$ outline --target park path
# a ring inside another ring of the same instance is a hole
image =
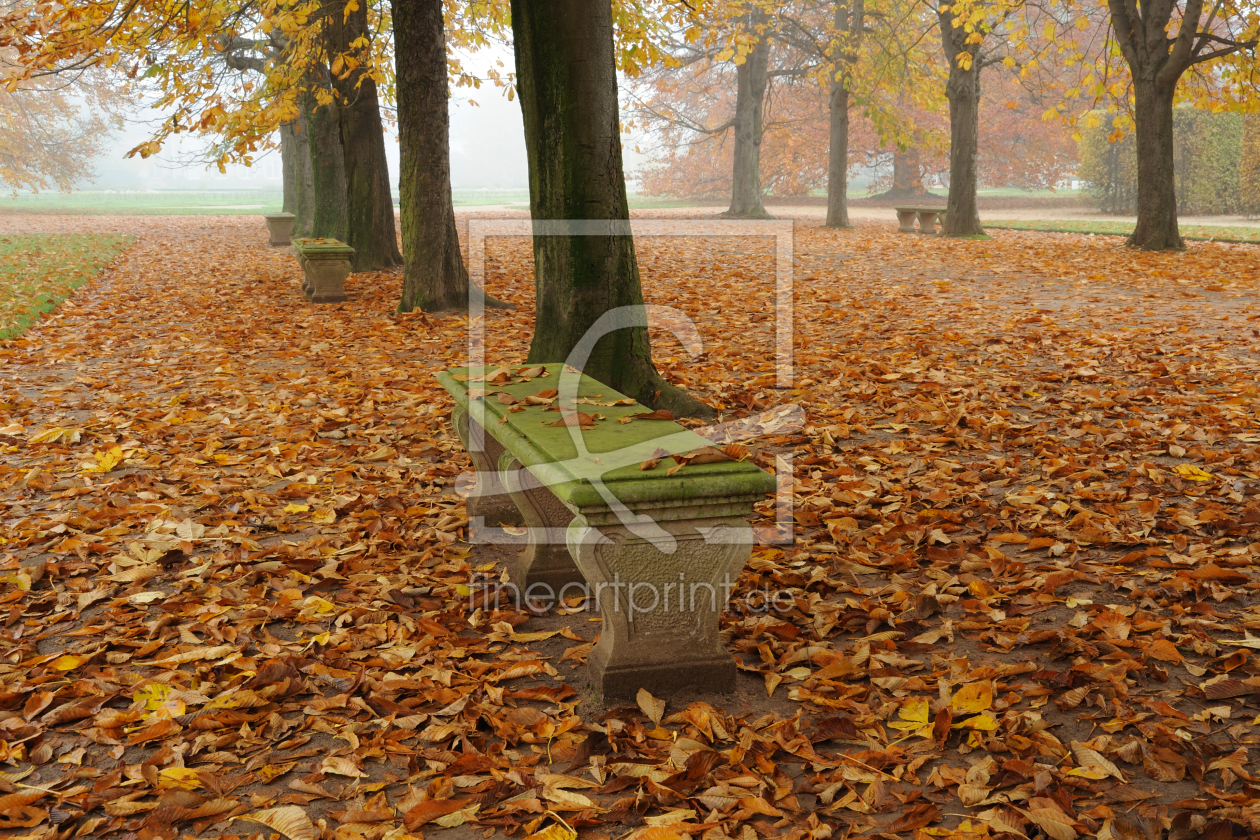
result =
[[[707,351],[694,360],[662,333],[653,342],[661,370],[732,413],[796,402],[810,414],[806,429],[754,442],[754,459],[794,456],[793,545],[757,547],[724,628],[742,669],[737,695],[677,697],[656,722],[633,707],[606,709],[585,687],[585,657],[599,627],[591,616],[474,611],[468,588],[497,556],[464,544],[465,509],[452,487],[467,461],[445,422],[446,399],[431,375],[461,358],[467,319],[395,314],[399,274],[354,275],[347,304],[315,308],[299,298],[297,262],[251,217],[0,217],[0,230],[130,231],[138,242],[38,328],[0,348],[0,571],[10,612],[0,634],[7,759],[40,791],[13,819],[172,836],[247,832],[244,815],[307,832],[308,820],[368,833],[401,825],[414,831],[454,803],[452,839],[561,812],[615,838],[653,818],[686,833],[745,838],[828,827],[863,835],[947,826],[978,840],[995,818],[1033,837],[1039,819],[1096,834],[1115,811],[1167,818],[1188,807],[1246,822],[1253,795],[1226,767],[1247,767],[1256,665],[1237,641],[1259,630],[1260,248],[1196,242],[1185,254],[1134,254],[1110,238],[999,232],[990,242],[898,235],[890,224],[837,232],[802,223],[795,229],[795,384],[774,389],[771,244],[735,237],[641,241],[639,249],[648,301],[675,305],[696,321]],[[488,253],[488,291],[519,306],[488,317],[490,362],[522,360],[531,329],[529,242],[505,239]],[[758,606],[758,591],[788,591],[796,606],[772,616]]]

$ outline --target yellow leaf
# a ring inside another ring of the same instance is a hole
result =
[[[910,698],[898,711],[899,720],[888,723],[891,728],[902,730],[916,730],[928,724],[930,716],[929,700],[923,696],[916,696]]]
[[[525,840],[576,840],[577,836],[577,832],[562,823],[555,823],[542,830],[526,836]]]
[[[153,682],[147,684],[132,695],[132,702],[143,703],[145,710],[152,711],[157,709],[163,705],[168,695],[174,690],[171,685]]]
[[[317,615],[325,615],[336,611],[336,605],[318,596],[310,596],[304,602],[302,612],[306,614],[313,613]]]
[[[950,700],[950,708],[960,713],[971,714],[982,712],[990,708],[993,701],[993,684],[987,681],[964,685]]]
[[[201,782],[196,771],[186,767],[171,767],[159,771],[159,787],[179,787],[190,790],[200,786]]]
[[[982,713],[952,726],[956,729],[963,728],[985,731],[995,731],[1000,727],[998,722],[990,713]]]
[[[70,655],[61,655],[49,665],[54,669],[60,671],[67,672],[79,667],[86,661],[85,657]]]
[[[20,591],[29,591],[31,587],[32,583],[29,573],[19,571],[0,576],[0,583],[7,583],[16,585]],[[6,540],[0,539],[0,544],[4,544]]]
[[[29,439],[29,443],[34,444],[56,442],[63,442],[72,443],[77,442],[80,438],[80,431],[75,429],[55,427],[55,428],[45,430]]]
[[[319,833],[303,809],[297,806],[285,806],[256,812],[235,818],[261,824],[275,830],[291,840],[318,840]]]
[[[107,473],[114,469],[123,459],[121,447],[117,445],[108,450],[94,453],[94,462],[86,462],[81,468],[81,472],[94,473]]]
[[[1173,472],[1185,479],[1193,481],[1208,481],[1212,479],[1212,474],[1190,464],[1180,464],[1173,467]]]
[[[309,511],[310,509],[309,505],[292,503],[287,505],[283,510],[284,513],[301,513]]]

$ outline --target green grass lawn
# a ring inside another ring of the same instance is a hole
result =
[[[1129,236],[1133,231],[1134,223],[1115,221],[1021,221],[983,222],[985,228],[1074,233],[1085,233],[1102,235]],[[1246,243],[1260,243],[1260,227],[1234,226],[1221,226],[1182,224],[1180,228],[1183,239]]]
[[[131,243],[132,238],[124,235],[102,234],[77,234],[73,235],[0,235],[0,340],[8,340],[19,336],[45,313],[52,311],[74,290],[93,277]]]
[[[0,212],[102,215],[191,215],[218,214],[256,214],[281,211],[283,198],[279,191],[255,190],[225,190],[219,191],[101,192],[43,193],[22,193],[15,196],[0,196]]]

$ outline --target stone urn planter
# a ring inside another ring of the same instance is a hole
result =
[[[263,215],[269,232],[269,245],[277,247],[282,246],[287,246],[291,244],[291,237],[295,222],[295,214],[287,213],[272,213]]]

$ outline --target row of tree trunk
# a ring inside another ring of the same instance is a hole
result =
[[[297,121],[281,127],[281,152],[284,177],[284,211],[295,214],[295,235],[336,239],[355,248],[354,271],[387,269],[402,265],[394,219],[393,202],[377,88],[373,79],[359,68],[344,77],[334,77],[322,63],[308,77]],[[326,8],[325,41],[329,56],[348,54],[352,43],[368,34],[367,8],[362,2],[348,5],[341,1]],[[332,100],[320,106],[319,98]]]
[[[1238,44],[1196,27],[1183,27],[1176,40],[1177,48],[1169,50],[1165,33],[1172,4],[1165,4],[1150,11],[1127,6],[1122,0],[1109,0],[1113,30],[1133,74],[1138,167],[1138,219],[1129,245],[1151,250],[1181,248],[1174,186],[1173,103],[1177,81],[1190,65],[1250,46],[1255,42]],[[946,90],[950,116],[950,183],[944,232],[951,235],[983,235],[977,199],[980,73],[986,62],[978,45],[964,42],[964,30],[953,27],[953,14],[945,6],[939,21],[942,45],[950,67]],[[766,218],[759,176],[764,104],[769,76],[770,41],[762,37],[736,69],[737,93],[731,205],[725,215],[742,218]],[[863,0],[834,0],[834,31],[841,48],[827,58],[838,68],[829,95],[830,121],[827,227],[850,227],[847,209],[849,112],[852,70],[865,23]],[[888,195],[912,198],[923,191],[913,150],[899,150],[894,157],[894,188]],[[1187,0],[1192,10],[1201,10],[1202,0]],[[1201,55],[1205,44],[1223,48]],[[762,21],[750,20],[753,30]],[[1187,12],[1186,20],[1198,20]]]

